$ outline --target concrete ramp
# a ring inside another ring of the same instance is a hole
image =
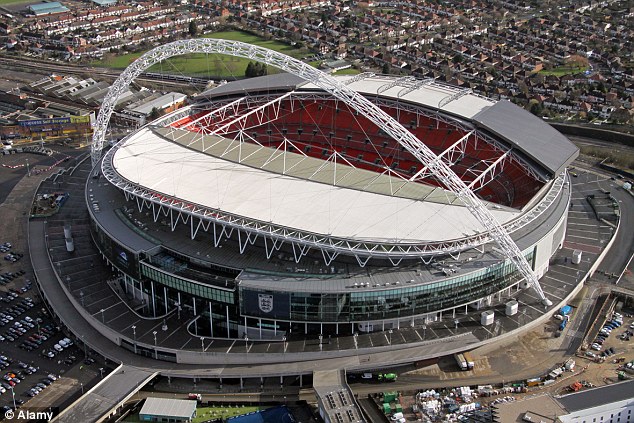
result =
[[[90,423],[103,421],[116,411],[128,400],[147,383],[159,373],[123,365],[121,365],[107,376],[103,380],[73,403],[51,421],[57,423]]]
[[[321,416],[325,422],[342,423],[367,423],[357,402],[348,386],[344,381],[343,371],[339,370],[329,370],[327,371],[315,371],[313,374],[313,387],[317,395],[319,410]]]

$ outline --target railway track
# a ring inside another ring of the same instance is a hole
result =
[[[105,68],[89,66],[83,66],[37,60],[26,57],[15,58],[9,57],[3,55],[0,63],[0,67],[6,68],[14,71],[19,70],[26,72],[47,75],[53,73],[77,75],[84,77],[88,75],[94,78],[105,79],[116,79],[122,71]],[[151,72],[147,72],[135,79],[135,82],[142,84],[145,82],[155,84],[159,83],[170,86],[184,88],[182,87],[194,88],[198,90],[205,87],[211,79],[182,75],[166,74]]]

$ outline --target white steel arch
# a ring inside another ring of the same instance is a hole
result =
[[[133,80],[151,66],[171,57],[193,53],[218,53],[250,59],[273,66],[300,77],[323,89],[344,102],[370,120],[392,137],[427,167],[445,187],[455,193],[470,211],[484,226],[526,280],[531,285],[545,305],[552,304],[545,296],[537,277],[511,237],[473,192],[447,165],[441,158],[437,156],[422,142],[399,123],[363,96],[329,75],[307,64],[278,52],[264,48],[236,41],[206,38],[177,41],[157,47],[145,53],[125,69],[111,87],[103,102],[98,115],[91,148],[91,156],[93,167],[97,165],[100,159],[109,120],[117,100]]]

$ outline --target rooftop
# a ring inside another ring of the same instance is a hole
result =
[[[138,105],[133,105],[126,107],[131,110],[131,111],[145,115],[149,115],[155,107],[158,111],[159,110],[169,107],[174,104],[185,100],[187,96],[185,94],[174,92],[170,92],[159,97],[143,103]]]
[[[610,385],[595,388],[574,393],[556,398],[559,403],[571,414],[578,411],[621,401],[631,401],[634,397],[634,379]]]
[[[41,15],[66,12],[70,10],[65,6],[59,2],[48,2],[44,3],[40,3],[27,6],[35,15]]]
[[[164,416],[175,418],[190,419],[195,414],[197,402],[194,400],[183,400],[163,398],[148,397],[140,411],[139,415]]]
[[[303,173],[303,177],[272,172],[214,156],[211,150],[204,154],[169,140],[162,134],[151,128],[144,128],[129,138],[114,154],[113,165],[123,178],[161,194],[178,198],[190,203],[259,221],[318,234],[328,234],[333,237],[363,240],[376,240],[403,243],[458,239],[485,231],[482,226],[465,206],[447,201],[441,202],[424,201],[426,196],[421,196],[419,200],[392,196],[341,186],[334,186],[326,181],[308,180],[309,175],[318,170],[312,160],[293,162],[293,166]],[[490,211],[502,224],[516,217],[520,211],[513,209],[504,209],[491,205]],[[257,151],[272,160],[276,150],[261,146]],[[239,151],[234,142],[228,141],[227,149]],[[244,143],[242,149],[249,148]]]

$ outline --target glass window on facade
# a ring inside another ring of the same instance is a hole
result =
[[[217,302],[232,304],[234,303],[234,292],[229,290],[224,290],[181,278],[171,274],[167,273],[147,264],[142,262],[141,265],[141,272],[142,276],[151,280],[180,292]]]
[[[515,284],[521,280],[521,276],[509,260],[490,268],[432,283],[415,286],[405,286],[389,290],[375,291],[361,291],[346,293],[290,292],[290,320],[312,322],[348,322],[389,319],[430,313],[471,303],[500,291]],[[243,297],[252,291],[243,288],[240,293],[242,314],[255,317],[265,317],[258,311],[253,312],[253,307],[245,307]],[[534,249],[524,255],[530,263],[534,259]]]

